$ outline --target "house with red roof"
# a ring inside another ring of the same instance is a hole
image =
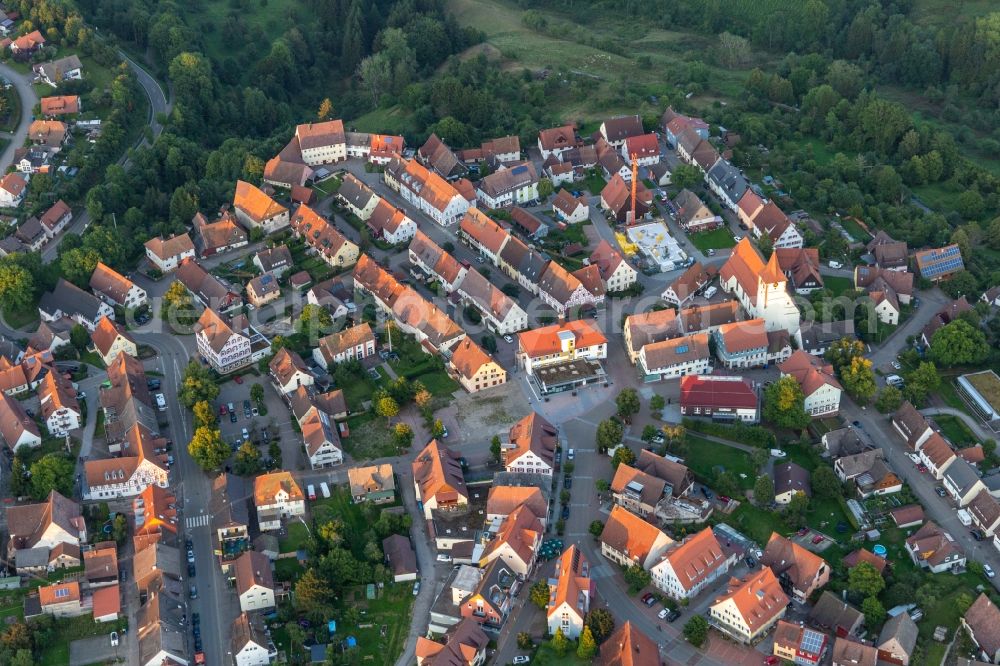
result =
[[[710,375],[690,375],[682,378],[680,384],[680,409],[683,416],[707,417],[717,421],[737,421],[745,423],[755,423],[759,421],[760,409],[760,399],[757,391],[749,380],[736,376]]]
[[[627,137],[621,148],[621,154],[627,165],[632,166],[634,161],[639,167],[647,167],[660,162],[660,148],[657,136],[653,132],[636,136]]]
[[[793,376],[800,386],[805,397],[804,408],[813,418],[823,418],[838,414],[842,388],[834,374],[833,367],[822,359],[797,349],[787,360],[779,366],[782,376]]]

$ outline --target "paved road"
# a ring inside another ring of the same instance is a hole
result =
[[[987,430],[979,420],[960,410],[949,407],[932,407],[919,410],[924,415],[931,416],[939,414],[950,415],[960,419],[976,436],[979,440],[992,439],[996,439],[996,434]]]
[[[27,76],[18,72],[7,65],[0,64],[0,75],[12,82],[20,100],[21,117],[15,131],[9,134],[3,133],[4,138],[8,138],[10,142],[0,156],[0,173],[5,173],[13,162],[15,150],[23,146],[31,121],[33,108],[38,102],[38,97]]]
[[[123,52],[118,52],[133,71],[139,83],[150,102],[147,123],[152,130],[153,140],[162,133],[163,127],[157,119],[159,114],[168,114],[172,107],[172,100],[168,98],[159,84],[152,76],[137,63]],[[76,215],[71,223],[56,242],[50,244],[42,250],[41,256],[44,262],[48,263],[56,259],[58,255],[59,240],[69,234],[82,234],[90,224],[90,217],[85,207]],[[131,165],[128,155],[129,150],[117,162],[127,168]],[[145,134],[138,143],[137,147],[149,144]],[[0,167],[6,168],[4,164],[0,161]],[[26,122],[22,116],[22,123]],[[18,145],[23,142],[23,135],[21,141]]]

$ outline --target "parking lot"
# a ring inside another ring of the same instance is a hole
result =
[[[124,635],[122,636],[117,647],[110,644],[110,628],[107,634],[75,640],[70,643],[70,666],[86,666],[90,664],[112,662],[120,660],[124,661],[128,650]]]
[[[219,415],[222,439],[234,449],[246,438],[258,444],[262,454],[266,458],[268,454],[268,443],[277,435],[282,451],[282,463],[285,468],[294,469],[303,467],[305,463],[301,441],[292,428],[291,415],[286,403],[266,377],[247,376],[241,377],[242,383],[232,380],[221,385],[219,396],[216,401],[216,411],[220,414],[222,405],[226,406],[226,415]],[[250,397],[251,387],[255,382],[263,385],[266,414],[262,414]],[[233,411],[228,410],[230,404],[234,407]]]

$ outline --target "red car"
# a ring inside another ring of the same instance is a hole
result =
[[[242,384],[243,382],[243,380],[241,376],[238,375],[234,377],[234,381],[238,384]]]
[[[805,527],[798,530],[797,535],[800,537],[802,537],[809,533],[809,528]]]
[[[764,658],[764,664],[769,665],[767,666],[772,666],[779,663],[778,657],[771,655]]]
[[[219,412],[220,416],[224,416],[228,414],[227,406],[224,404],[219,406]]]
[[[926,473],[928,472],[928,468],[923,464],[919,464],[917,467],[918,471],[922,473]]]
[[[813,545],[814,544],[818,544],[824,541],[825,537],[822,535],[817,534],[819,535],[814,536],[812,540]]]

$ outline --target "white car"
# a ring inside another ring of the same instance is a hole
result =
[[[119,636],[117,631],[113,631],[110,635],[111,646],[119,646]]]
[[[444,563],[449,563],[452,561],[452,557],[450,555],[443,553],[437,554],[436,561]]]
[[[526,664],[530,662],[530,657],[526,655],[518,655],[520,656],[515,656],[512,663],[515,664]]]
[[[665,619],[669,611],[665,608],[659,611],[658,616],[659,619]]]
[[[503,339],[508,343],[513,343],[514,341],[513,337],[512,336],[508,334],[509,335],[504,335]]]
[[[983,565],[983,570],[987,577],[992,579],[997,575],[988,563]]]
[[[902,369],[902,364],[898,361],[894,361],[890,364],[892,368],[898,371]]]
[[[771,456],[778,458],[783,458],[787,457],[785,452],[780,450],[781,449],[771,449],[770,452]]]

